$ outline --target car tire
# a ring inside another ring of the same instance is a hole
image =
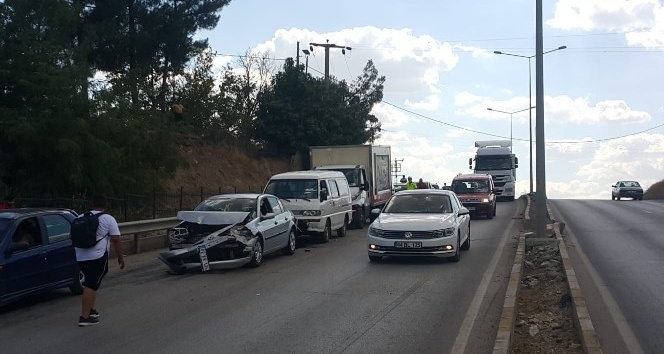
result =
[[[457,239],[456,250],[455,254],[452,258],[451,261],[454,262],[459,262],[461,257],[461,250],[460,237],[460,233],[458,230]]]
[[[622,197],[618,196],[615,198],[619,201],[622,199],[620,198]]]
[[[366,215],[364,209],[365,208],[360,208],[359,210],[358,208],[359,217],[358,217],[354,220],[353,221],[353,227],[357,229],[363,229],[365,225],[366,221]]]
[[[497,207],[495,202],[494,201],[493,210],[493,216],[496,216],[496,211]]]
[[[337,236],[341,238],[346,236],[346,232],[348,227],[348,216],[345,216],[344,218],[344,222],[341,228],[340,228],[336,230],[337,234]]]
[[[290,229],[288,238],[288,242],[286,246],[282,249],[282,253],[285,255],[292,255],[295,253],[296,245],[296,236],[295,231],[294,229]]]
[[[470,225],[469,223],[468,230],[468,237],[460,247],[460,249],[466,251],[470,249],[471,235],[470,229]]]
[[[369,261],[372,263],[377,263],[382,261],[382,256],[369,255]]]
[[[614,201],[615,199],[615,197],[612,193],[611,200]]]
[[[82,285],[85,279],[85,277],[81,270],[80,270],[78,266],[76,266],[72,281],[72,283],[69,287],[70,291],[75,295],[79,295],[83,293],[83,285]]]
[[[253,255],[249,263],[248,262],[248,266],[252,268],[256,268],[258,267],[262,264],[263,258],[263,245],[262,240],[259,235],[258,239],[255,243],[253,249]]]
[[[328,243],[330,239],[331,235],[331,223],[329,219],[327,219],[325,228],[323,232],[319,234],[319,241],[322,243]]]

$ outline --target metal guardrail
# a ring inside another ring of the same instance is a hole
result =
[[[174,217],[169,218],[151,219],[120,223],[118,224],[121,235],[133,235],[133,253],[141,253],[141,239],[140,234],[142,233],[158,231],[172,228],[182,221]],[[165,236],[158,236],[163,238],[162,244],[165,244]]]

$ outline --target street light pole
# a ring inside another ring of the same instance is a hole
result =
[[[510,116],[510,152],[512,152],[513,129],[513,114],[519,113],[527,110],[532,111],[533,106],[530,106],[530,108],[528,108],[511,112],[504,111],[490,108],[487,108],[487,110],[507,114],[511,115]]]
[[[529,113],[529,162],[530,184],[530,193],[532,196],[533,190],[533,160],[532,147],[533,143],[532,134],[532,110]],[[500,51],[494,51],[494,54],[497,54],[524,58],[528,59],[529,72],[529,106],[533,108],[532,99],[532,72],[531,59],[535,57],[535,55],[527,56],[515,54],[507,53]],[[566,49],[566,46],[562,46],[542,53],[545,54],[560,50]]]

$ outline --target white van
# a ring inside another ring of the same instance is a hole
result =
[[[295,215],[299,232],[306,234],[317,234],[323,243],[329,242],[332,230],[337,230],[337,236],[344,238],[348,224],[352,219],[352,208],[350,190],[346,177],[342,172],[336,171],[314,170],[310,171],[298,171],[282,173],[272,176],[265,188],[264,193],[272,194],[280,198],[285,206]]]

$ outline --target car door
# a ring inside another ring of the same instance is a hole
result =
[[[465,241],[469,235],[469,230],[470,216],[469,214],[463,215],[459,215],[460,208],[462,207],[462,203],[459,200],[456,195],[452,194],[450,198],[456,219],[459,226],[461,241],[461,243],[465,242]]]
[[[4,264],[0,264],[3,269],[0,273],[0,282],[3,283],[6,293],[2,294],[3,298],[17,298],[48,287],[49,281],[49,273],[45,264],[46,252],[43,242],[43,237],[39,228],[39,223],[37,217],[31,217],[17,220],[16,226],[12,232],[12,238],[19,229],[24,226],[28,228],[33,240],[27,249],[12,249],[11,242],[5,243],[8,245],[4,251]]]
[[[343,225],[344,215],[343,211],[344,207],[341,202],[338,188],[337,183],[334,179],[330,179],[326,181],[328,186],[329,193],[328,194],[328,200],[331,204],[330,203],[331,213],[331,225],[333,231],[339,228]]]
[[[267,199],[270,204],[275,215],[275,246],[274,244],[275,249],[284,247],[288,242],[290,227],[291,213],[286,210],[277,198],[272,196],[268,196]]]
[[[276,236],[277,236],[276,228],[277,224],[272,208],[266,196],[261,196],[258,201],[259,219],[257,223],[257,227],[260,233],[262,234],[264,242],[264,252],[269,252],[274,249],[277,244]]]
[[[56,285],[67,284],[71,282],[77,272],[77,266],[75,252],[70,239],[70,230],[71,226],[70,221],[63,214],[50,214],[48,215],[43,215],[41,219],[46,235],[46,244],[44,245],[46,257],[45,259],[47,268],[50,272],[49,276],[50,282]]]

